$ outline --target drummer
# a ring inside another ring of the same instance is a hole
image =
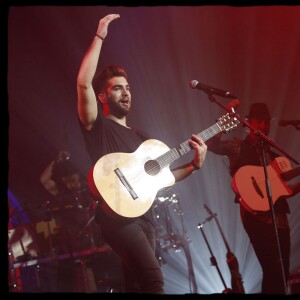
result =
[[[46,202],[46,212],[58,223],[56,234],[61,236],[62,245],[60,245],[60,252],[69,252],[80,251],[92,247],[92,235],[89,227],[84,233],[85,226],[90,218],[92,213],[93,197],[90,192],[86,181],[79,170],[71,163],[71,154],[67,151],[64,150],[59,152],[56,159],[50,162],[50,164],[45,168],[40,177],[40,182],[49,193],[53,196],[51,200]]]
[[[59,196],[60,199],[64,194],[68,195],[73,191],[80,191],[85,185],[81,174],[77,168],[70,162],[70,153],[64,150],[59,152],[57,158],[51,161],[49,165],[45,169],[42,173],[40,177],[40,182],[49,193],[54,196]]]

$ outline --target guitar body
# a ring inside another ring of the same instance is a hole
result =
[[[233,191],[241,196],[241,204],[248,210],[252,212],[257,211],[266,211],[270,210],[265,183],[264,169],[260,166],[244,166],[237,171],[233,177],[232,182]],[[291,190],[281,178],[281,173],[287,172],[292,169],[291,165],[288,159],[284,157],[278,157],[267,167],[268,175],[271,184],[273,205],[281,196],[289,196],[293,193]]]
[[[162,168],[157,175],[149,175],[145,169],[145,163],[168,151],[169,147],[157,140],[151,139],[142,143],[138,149],[132,153],[113,153],[105,155],[98,160],[93,169],[93,181],[99,193],[111,210],[121,216],[130,218],[137,217],[145,213],[150,208],[154,201],[157,193],[161,188],[171,186],[175,183],[175,179],[169,167]],[[120,171],[119,175],[115,172]]]

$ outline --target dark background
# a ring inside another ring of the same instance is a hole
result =
[[[300,132],[291,126],[278,127],[279,119],[293,120],[300,119],[300,6],[258,6],[240,7],[207,5],[203,6],[112,7],[101,6],[10,6],[8,14],[8,111],[9,115],[8,176],[8,195],[14,204],[24,208],[30,220],[39,216],[41,204],[48,196],[39,183],[39,175],[61,149],[71,151],[72,160],[85,175],[90,167],[77,121],[76,78],[82,58],[95,34],[100,19],[110,13],[119,13],[121,18],[111,23],[108,35],[104,42],[98,67],[102,68],[112,64],[123,65],[128,72],[133,98],[133,110],[128,119],[130,125],[140,128],[172,148],[215,123],[215,119],[226,113],[217,105],[209,101],[205,93],[189,88],[189,82],[195,79],[204,84],[230,91],[239,98],[241,104],[237,111],[242,117],[246,116],[252,102],[267,102],[273,118],[270,137],[291,156],[300,161],[299,144]],[[260,291],[261,269],[240,221],[238,205],[234,203],[227,160],[223,157],[209,153],[202,169],[184,181],[177,184],[172,189],[180,201],[183,218],[175,214],[172,223],[188,242],[199,293],[220,293],[224,288],[216,270],[210,263],[210,254],[197,226],[209,216],[203,207],[204,202],[215,212],[230,246],[238,260],[246,292],[255,293]],[[164,254],[166,262],[162,267],[165,277],[167,293],[182,294],[190,292],[189,270],[184,251],[170,250]],[[290,220],[292,242],[290,272],[294,272],[300,268],[300,204],[298,195],[288,200],[291,209]],[[230,274],[226,261],[226,249],[215,222],[209,222],[204,228],[226,283],[230,287]],[[245,129],[241,126],[225,137],[245,136]],[[193,156],[192,151],[179,161],[180,164],[189,161]],[[224,106],[228,100],[217,98]],[[169,210],[175,211],[175,204],[170,204]]]

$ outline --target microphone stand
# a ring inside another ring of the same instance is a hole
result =
[[[260,137],[260,141],[261,155],[262,159],[265,178],[265,183],[268,200],[271,212],[272,220],[274,227],[274,231],[276,239],[278,254],[280,265],[282,276],[282,278],[285,294],[287,294],[287,283],[285,274],[283,264],[277,228],[275,218],[275,214],[273,204],[271,187],[268,175],[267,167],[266,163],[265,150],[264,144],[266,143],[275,148],[295,163],[299,165],[300,163],[281,148],[272,140],[265,135],[260,131],[256,129],[248,123],[245,119],[241,118],[238,114],[235,113],[234,108],[228,108],[216,100],[212,95],[212,93],[207,93],[209,100],[217,104],[237,119],[243,126],[248,128],[256,135]]]
[[[185,226],[183,218],[182,207],[181,209],[180,201],[176,202],[178,203],[180,217],[182,229],[182,236],[181,241],[182,247],[184,251],[186,257],[188,268],[189,274],[190,292],[193,293],[197,293],[197,287],[196,280],[193,267],[192,259],[189,247],[189,240],[184,238],[185,237],[187,232]]]
[[[203,229],[203,226],[206,222],[211,220],[214,216],[209,216],[211,217],[207,217],[204,222],[200,224],[199,222],[198,227],[201,231],[203,237],[205,241],[211,255],[210,259],[211,263],[211,265],[216,267],[218,273],[221,280],[223,284],[225,289],[224,288],[223,294],[227,294],[232,292],[232,290],[227,287],[223,277],[220,270],[216,259],[213,253],[206,236]]]
[[[225,110],[226,111],[232,116],[236,118],[243,126],[249,128],[252,132],[260,137],[265,141],[271,146],[275,148],[282,153],[296,164],[300,165],[300,162],[298,161],[290,155],[272,140],[260,131],[256,129],[252,126],[244,119],[237,114],[234,110],[234,108],[229,109],[221,103],[220,102],[216,100],[217,99],[211,95],[213,94],[208,94],[208,97],[210,101],[215,103]]]
[[[232,292],[235,293],[245,294],[245,291],[243,285],[243,281],[240,273],[239,272],[239,266],[238,261],[233,252],[232,252],[226,239],[223,231],[218,219],[217,218],[217,214],[212,212],[206,204],[204,204],[204,207],[211,216],[211,217],[215,219],[216,223],[221,235],[227,250],[227,256],[226,254],[227,259],[227,263],[231,274],[231,278]]]

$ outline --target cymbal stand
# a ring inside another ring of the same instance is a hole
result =
[[[15,259],[13,254],[12,247],[10,243],[8,243],[8,263],[9,271],[8,278],[9,288],[9,292],[20,292],[22,291],[22,287],[21,280],[17,278],[18,274],[21,271],[18,269],[16,270],[14,266]]]
[[[95,219],[95,215],[93,215],[88,221],[83,228],[79,231],[78,236],[79,238],[82,235],[87,228],[89,229],[89,233],[92,247],[94,249],[96,248],[95,243],[93,236],[93,233],[89,225],[90,225],[93,220]]]
[[[188,244],[190,241],[186,236],[186,230],[184,225],[183,214],[180,204],[179,200],[173,198],[173,194],[167,201],[163,202],[166,216],[166,221],[167,235],[170,239],[171,244],[173,249],[177,249],[180,247],[183,249],[186,257],[188,269],[189,279],[189,285],[191,293],[197,293],[197,286],[193,266],[190,250]],[[180,216],[181,228],[182,234],[177,234],[175,233],[172,225],[170,211],[168,204],[169,201],[176,204],[178,208],[173,211],[177,213],[176,214]]]
[[[245,291],[243,285],[243,281],[241,275],[239,271],[239,266],[238,261],[231,249],[225,237],[225,235],[220,224],[218,219],[217,218],[217,214],[212,212],[210,208],[205,204],[204,203],[204,207],[211,216],[211,217],[215,219],[216,223],[221,235],[228,253],[226,254],[227,260],[227,262],[231,275],[232,292],[237,293],[245,294]]]
[[[52,219],[51,213],[49,207],[47,206],[51,203],[48,201],[47,200],[45,210],[46,208],[45,215],[45,219],[47,223],[48,236],[49,242],[50,257],[56,257],[57,259],[57,254],[54,252],[56,252],[53,246],[53,241],[52,236],[50,223]]]
[[[90,217],[90,206],[81,208],[85,210],[85,216],[88,220],[86,223],[78,233],[77,238],[81,237],[85,232],[88,229],[89,238],[91,243],[91,248],[94,253],[98,252],[97,251],[97,248],[95,243],[94,234],[90,225],[94,221],[95,217],[95,213]],[[91,286],[90,280],[92,280],[88,278],[92,276],[93,283],[95,281],[94,274],[89,276],[88,276],[88,272],[92,272],[92,270],[87,265],[87,258],[80,258],[79,260],[81,267],[81,273],[83,281],[83,288],[85,292],[89,292],[92,287]],[[91,284],[96,286],[96,282]]]
[[[197,293],[197,286],[194,272],[192,260],[190,251],[189,244],[190,240],[188,238],[184,238],[186,235],[186,230],[184,221],[183,216],[183,212],[180,203],[179,199],[177,202],[177,205],[178,203],[180,217],[182,229],[183,238],[180,240],[182,241],[181,244],[185,254],[187,262],[189,273],[189,277],[190,289],[191,293]]]
[[[206,236],[204,232],[203,226],[206,222],[211,220],[213,217],[211,216],[207,218],[206,218],[204,222],[200,224],[199,222],[198,227],[199,228],[205,241],[211,255],[210,259],[211,263],[211,265],[216,267],[218,273],[221,280],[223,284],[225,289],[224,289],[222,293],[225,294],[229,293],[232,291],[226,285],[226,284],[220,270],[216,259],[213,253]]]

